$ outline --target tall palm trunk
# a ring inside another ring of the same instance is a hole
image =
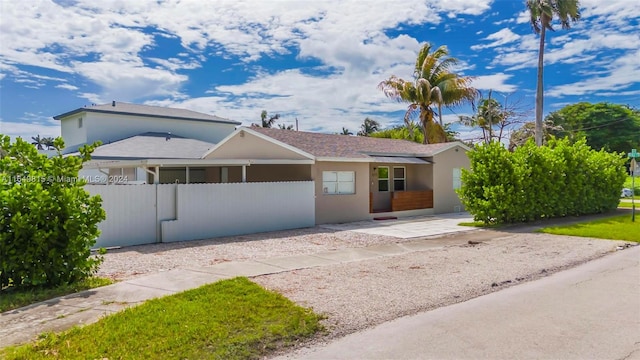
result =
[[[420,115],[424,134],[423,140],[423,144],[429,144],[429,139],[428,139],[430,131],[430,128],[432,124],[433,113],[431,111],[427,110],[422,110]]]
[[[542,122],[543,108],[543,65],[544,49],[546,30],[545,25],[545,16],[543,15],[542,25],[540,33],[540,37],[537,80],[536,99],[536,107],[535,130],[535,140],[537,146],[542,146],[543,140],[543,126]]]

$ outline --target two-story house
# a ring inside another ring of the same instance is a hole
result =
[[[86,165],[81,175],[91,183],[120,182],[139,183],[154,182],[154,171],[157,165],[160,175],[157,181],[166,183],[173,182],[186,183],[191,176],[191,182],[205,182],[205,169],[198,166],[203,155],[217,143],[234,131],[239,122],[211,115],[184,109],[126,103],[114,101],[108,104],[86,106],[53,117],[61,122],[61,132],[66,146],[64,154],[75,154],[80,146],[98,141],[103,142],[92,155],[93,161]],[[118,162],[122,167],[113,167],[101,168],[100,164]],[[190,160],[195,161],[196,167],[185,172],[185,166]]]

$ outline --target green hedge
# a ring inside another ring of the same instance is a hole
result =
[[[102,258],[91,256],[90,247],[94,245],[99,233],[97,224],[105,218],[105,213],[101,206],[100,196],[92,196],[82,188],[86,181],[78,178],[78,172],[93,150],[93,146],[85,146],[80,150],[82,157],[63,157],[58,150],[58,155],[50,158],[38,152],[34,146],[19,138],[12,143],[9,137],[0,134],[0,264],[0,290],[36,287],[50,287],[74,282],[92,275],[100,264]],[[64,147],[63,139],[57,138],[54,146],[59,150]]]
[[[571,144],[567,139],[557,140],[553,139],[547,146],[537,147],[531,140],[511,153],[498,142],[478,146],[468,153],[471,164],[471,172],[463,168],[462,177],[463,185],[458,193],[465,208],[474,216],[475,220],[493,224],[525,222],[546,218],[607,212],[616,208],[619,200],[620,192],[626,177],[624,167],[625,159],[621,155],[591,149],[584,140]]]

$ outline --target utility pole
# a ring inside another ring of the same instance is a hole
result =
[[[631,171],[632,183],[632,222],[636,221],[635,220],[635,200],[634,202],[635,196],[635,174],[636,170],[638,167],[637,160],[635,159],[640,158],[640,153],[637,152],[636,149],[632,149],[632,150],[629,154],[628,152],[628,157],[631,158],[630,171]]]

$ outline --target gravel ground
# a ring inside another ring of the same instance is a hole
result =
[[[403,240],[392,237],[377,235],[371,235],[348,231],[337,231],[319,227],[219,238],[207,240],[143,245],[110,250],[104,255],[105,259],[98,272],[98,276],[108,277],[120,281],[130,279],[137,276],[169,270],[187,265],[194,266],[209,266],[220,262],[262,259],[283,256],[308,254],[348,247],[353,248],[379,244],[397,242]]]
[[[275,290],[301,305],[327,316],[324,323],[329,332],[311,342],[323,342],[403,316],[460,302],[525,281],[530,281],[605,255],[624,242],[533,233],[527,228],[521,227],[508,232],[486,230],[447,235],[437,241],[447,244],[447,238],[456,239],[451,244],[411,253],[337,265],[318,267],[252,278],[266,288]],[[363,247],[379,244],[413,241],[384,236],[315,227],[311,228],[196,241],[136,246],[112,250],[107,253],[98,274],[123,281],[140,275],[186,266],[207,266],[226,261],[235,261],[314,253],[333,249]],[[480,242],[474,245],[466,244],[467,240]]]
[[[401,255],[330,266],[307,269],[257,277],[253,280],[265,287],[279,292],[300,305],[313,308],[315,312],[327,315],[325,325],[329,331],[324,337],[314,340],[322,342],[351,333],[403,316],[460,302],[522,282],[532,280],[552,273],[608,254],[623,242],[541,234],[510,234],[491,231],[486,233],[475,233],[484,238],[478,245],[454,245]]]

